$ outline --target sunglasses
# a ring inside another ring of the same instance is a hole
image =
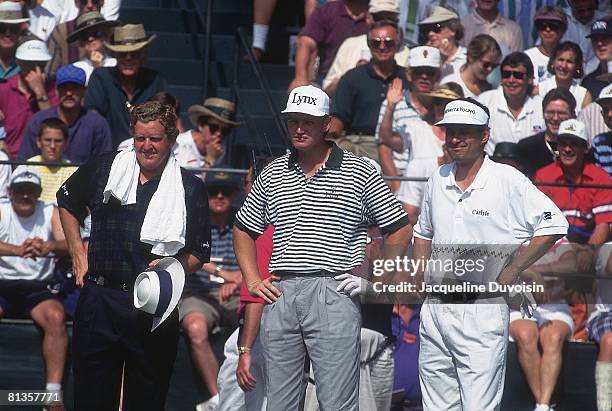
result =
[[[545,31],[550,29],[552,31],[557,31],[564,30],[566,29],[565,25],[559,22],[543,21],[535,21],[535,26],[538,31]]]
[[[501,73],[502,78],[507,79],[511,77],[513,77],[518,80],[522,80],[525,79],[527,74],[523,72],[518,71],[506,70],[502,70]]]
[[[380,49],[382,44],[384,49],[394,48],[397,45],[396,40],[389,38],[376,38],[372,39],[368,39],[368,46],[371,48],[376,49]]]
[[[221,135],[225,137],[229,135],[231,132],[231,128],[229,127],[224,127],[217,124],[207,124],[211,134],[215,134],[218,131],[220,131]]]
[[[431,77],[435,76],[438,70],[432,67],[416,67],[411,69],[411,73],[416,77],[418,77],[424,75]]]
[[[91,0],[91,3],[95,6],[100,6],[102,2],[101,0]],[[89,1],[87,0],[80,0],[80,4],[81,6],[85,6],[87,5]]]
[[[92,32],[88,32],[82,33],[79,37],[82,42],[86,42],[90,39],[88,38],[100,39],[104,38],[106,36],[106,32],[102,31],[90,31]]]
[[[21,32],[21,28],[19,24],[14,24],[0,23],[0,33],[6,33],[7,31],[11,33],[12,34],[17,34]]]
[[[230,188],[224,187],[212,187],[207,189],[209,197],[215,197],[219,195],[217,194],[221,194],[225,197],[229,197],[233,194],[234,190]]]
[[[441,32],[441,31],[445,26],[439,23],[435,23],[435,24],[426,25],[422,25],[421,28],[422,32],[425,33],[433,32],[437,34]]]

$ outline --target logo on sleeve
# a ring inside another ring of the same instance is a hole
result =
[[[552,212],[548,211],[545,211],[543,214],[543,219],[546,220],[551,220],[552,218]]]

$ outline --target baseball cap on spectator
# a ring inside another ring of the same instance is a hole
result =
[[[230,189],[234,191],[239,191],[241,187],[241,181],[238,175],[224,172],[207,172],[206,175],[205,181],[207,189],[224,187]]]
[[[579,120],[573,119],[569,119],[561,122],[559,126],[558,139],[565,138],[578,139],[583,141],[588,144],[588,138],[585,124]]]
[[[329,115],[330,100],[327,94],[321,89],[308,84],[307,86],[300,86],[295,88],[290,92],[286,108],[282,113],[302,113],[318,117]]]
[[[445,125],[452,124],[467,125],[488,126],[489,115],[481,106],[471,99],[459,99],[449,102],[445,107],[443,119],[434,125]]]
[[[410,49],[409,56],[409,64],[410,68],[419,67],[427,67],[440,68],[441,62],[441,55],[438,49],[433,47],[427,46],[418,46]]]
[[[23,61],[49,61],[52,57],[49,52],[46,43],[41,40],[37,39],[31,39],[22,43],[17,47],[16,52],[15,59]]]
[[[567,26],[567,21],[561,17],[557,15],[553,14],[543,14],[535,17],[534,22],[541,21],[553,21],[558,22],[563,24],[563,26]]]
[[[388,12],[395,13],[399,14],[400,10],[399,5],[399,0],[370,0],[369,5],[369,10],[368,10],[370,14],[374,14],[382,12]]]
[[[511,142],[500,142],[495,145],[494,154],[493,152],[492,158],[494,161],[503,160],[520,160],[520,153],[518,144]]]
[[[454,19],[459,19],[459,16],[453,11],[441,6],[436,6],[428,17],[418,23],[419,25],[423,25],[439,23]]]
[[[605,19],[598,19],[591,24],[591,30],[590,34],[585,37],[590,38],[593,36],[601,35],[609,37],[612,36],[612,25],[608,23]]]
[[[16,185],[25,184],[31,184],[42,188],[41,178],[39,174],[36,170],[29,166],[25,165],[20,165],[15,169],[10,178],[9,184],[11,187]]]
[[[5,1],[0,4],[0,23],[11,24],[18,24],[28,22],[30,18],[24,18],[23,15],[21,5],[19,2]]]
[[[64,65],[57,70],[56,77],[56,86],[61,86],[61,85],[70,83],[85,87],[86,83],[86,75],[84,70],[80,68],[73,65]]]
[[[601,103],[605,101],[612,101],[612,84],[609,84],[609,85],[602,89],[597,99],[596,100],[597,103]]]

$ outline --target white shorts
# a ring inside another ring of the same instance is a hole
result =
[[[525,316],[524,319],[522,313],[518,310],[510,310],[510,323],[516,320],[521,320],[521,319],[533,321],[537,323],[538,328],[540,328],[545,324],[551,321],[556,320],[566,323],[570,328],[570,332],[567,339],[570,339],[574,331],[574,325],[569,306],[564,303],[553,303],[549,304],[538,305],[531,318]]]

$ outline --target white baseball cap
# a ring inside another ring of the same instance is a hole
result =
[[[390,12],[399,14],[400,10],[399,1],[397,0],[370,0],[369,5],[369,14],[373,14],[381,12]]]
[[[18,60],[27,61],[49,61],[52,57],[49,52],[46,44],[41,40],[36,40],[34,39],[23,42],[16,50],[15,58]]]
[[[605,100],[611,100],[612,98],[612,84],[609,84],[609,85],[602,89],[597,99],[596,100],[597,103],[601,103]]]
[[[427,46],[418,46],[410,49],[409,56],[409,64],[411,68],[418,67],[427,67],[440,68],[441,62],[441,55],[438,49],[433,47]]]
[[[42,187],[41,178],[38,172],[33,168],[29,166],[25,165],[19,165],[13,172],[10,178],[10,186],[17,184],[21,184],[28,183]]]
[[[459,99],[449,102],[445,107],[443,119],[435,124],[436,125],[458,124],[469,125],[488,126],[489,116],[483,108],[476,104],[465,99]]]
[[[586,127],[584,123],[578,120],[574,119],[569,119],[561,122],[559,126],[558,138],[564,137],[568,137],[580,139],[588,143],[588,139]]]
[[[308,84],[307,86],[300,86],[295,88],[290,92],[286,108],[282,113],[303,113],[317,117],[321,117],[329,114],[330,100],[328,95],[321,89]]]
[[[151,331],[155,330],[172,312],[177,305],[181,297],[185,281],[185,272],[180,262],[174,258],[167,257],[160,260],[155,266],[144,272],[140,273],[136,279],[134,289],[134,306],[138,309],[153,315],[153,319]]]

